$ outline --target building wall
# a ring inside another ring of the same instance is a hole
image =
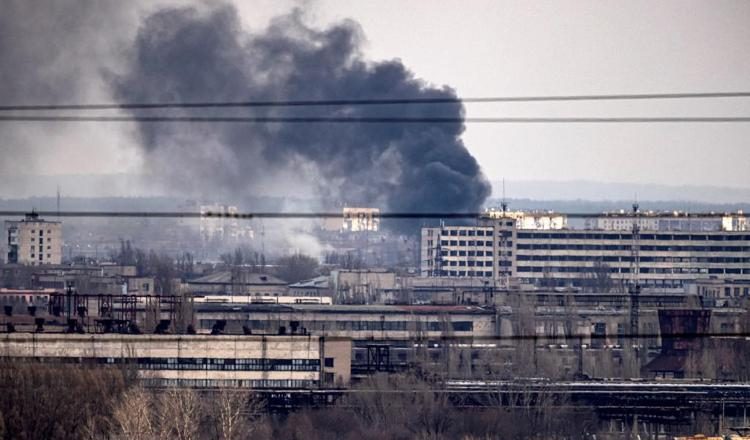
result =
[[[5,226],[8,251],[6,262],[11,263],[16,263],[28,265],[60,264],[62,260],[62,224],[58,222],[46,221],[31,215],[21,221],[6,221]]]
[[[422,276],[449,276],[491,278],[501,280],[505,273],[523,282],[548,286],[569,286],[584,287],[596,282],[599,277],[610,278],[615,285],[626,286],[633,277],[634,264],[633,251],[635,244],[631,232],[615,230],[519,230],[506,224],[506,220],[496,220],[489,226],[447,226],[440,228],[422,228],[420,272]],[[750,233],[728,231],[674,232],[642,231],[638,241],[639,283],[647,289],[667,291],[681,291],[684,284],[696,279],[706,279],[710,277],[750,280]]]
[[[363,269],[361,270],[336,270],[331,273],[331,277],[334,288],[334,295],[343,302],[347,299],[356,298],[367,298],[368,300],[374,298],[379,290],[386,289],[394,289],[396,286],[396,273],[384,270]]]
[[[227,331],[241,331],[242,326],[246,326],[255,333],[277,334],[282,326],[287,333],[291,332],[290,322],[295,321],[299,322],[298,333],[304,328],[310,334],[329,337],[350,337],[354,339],[397,339],[421,337],[439,337],[447,335],[460,336],[494,336],[496,329],[495,322],[496,316],[494,312],[472,307],[453,306],[449,307],[421,307],[378,306],[372,307],[322,306],[313,310],[298,306],[289,308],[261,309],[248,308],[239,310],[197,308],[196,317],[200,331],[209,331],[218,320],[225,320]]]
[[[514,251],[517,233],[515,220],[509,217],[485,221],[483,225],[471,226],[445,226],[437,228],[422,228],[420,272],[422,276],[479,277],[492,280],[503,281],[515,276],[516,270]]]
[[[614,281],[625,285],[634,277],[630,270],[634,268],[633,248],[635,244],[631,232],[605,231],[568,230],[543,232],[527,231],[519,232],[515,256],[518,266],[517,275],[522,282],[548,282],[552,285],[563,286],[568,285],[581,286],[597,276],[597,272],[604,271]],[[719,278],[750,279],[750,234],[722,231],[710,232],[641,233],[638,242],[639,284],[648,289],[659,290],[682,290],[684,284],[696,279]]]
[[[321,372],[323,368],[347,386],[350,376],[350,359],[345,352],[351,352],[351,341],[346,339],[324,340],[315,336],[278,336],[134,335],[91,334],[87,335],[13,333],[0,337],[0,349],[7,358],[42,358],[50,361],[95,363],[100,364],[136,363],[139,377],[154,385],[181,384],[191,386],[237,386],[261,388],[296,388],[317,387],[321,385]],[[325,367],[325,357],[332,358],[333,367]]]

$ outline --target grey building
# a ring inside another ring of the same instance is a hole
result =
[[[721,279],[750,280],[750,234],[746,231],[643,231],[634,236],[631,231],[617,230],[518,230],[511,219],[501,219],[474,226],[448,226],[422,229],[421,262],[421,276],[479,277],[498,280],[505,276],[516,278],[521,282],[550,287],[590,287],[596,290],[624,288],[636,278],[643,288],[659,291],[683,291],[684,285],[695,280],[714,278]]]

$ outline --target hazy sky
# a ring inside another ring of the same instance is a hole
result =
[[[365,51],[367,58],[378,60],[400,58],[417,76],[437,85],[450,85],[463,97],[541,95],[750,91],[750,1],[630,1],[624,2],[590,1],[531,2],[527,1],[325,1],[236,1],[245,25],[252,30],[262,29],[270,18],[301,5],[308,23],[322,27],[349,17],[360,24],[367,40]],[[576,180],[750,187],[750,124],[646,124],[468,125],[463,140],[490,180]],[[29,134],[27,154],[36,165],[27,169],[0,167],[0,172],[21,174],[136,173],[141,169],[139,149],[129,148],[132,126],[84,125],[65,129],[66,143],[58,133],[48,133],[41,148],[36,135]],[[466,116],[750,116],[750,99],[663,101],[659,102],[470,104]],[[98,89],[86,95],[93,100],[107,100],[107,93]],[[23,146],[23,133],[13,138]],[[117,32],[135,34],[135,27]]]

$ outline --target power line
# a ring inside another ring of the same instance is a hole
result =
[[[509,96],[487,97],[476,97],[460,98],[456,97],[434,98],[401,98],[365,99],[298,100],[235,101],[201,102],[141,103],[60,104],[18,105],[0,105],[0,111],[74,110],[152,109],[173,108],[237,108],[260,107],[296,107],[362,105],[392,105],[481,103],[526,102],[581,101],[628,100],[653,100],[727,98],[745,98],[750,97],[750,92],[699,92],[697,93],[669,93],[635,94],[566,95]]]
[[[81,116],[59,115],[0,115],[0,121],[11,122],[133,122],[156,123],[166,122],[183,123],[330,123],[334,124],[343,123],[381,124],[386,123],[421,124],[452,124],[471,123],[504,124],[545,123],[551,124],[562,123],[745,123],[750,122],[750,117],[731,117],[727,116],[713,117],[481,117],[471,118],[433,117],[291,117],[199,116]]]
[[[341,218],[343,214],[339,212],[247,212],[233,213],[211,212],[148,211],[35,211],[36,215],[43,216],[77,217],[88,218],[223,218],[246,219],[306,219],[329,218]],[[382,219],[479,219],[494,220],[484,212],[381,212],[375,216]],[[737,215],[729,213],[683,213],[676,215],[672,213],[655,213],[653,214],[642,214],[637,218],[664,218],[675,219],[698,218],[718,218],[728,215]],[[565,216],[569,218],[606,218],[614,216],[621,217],[632,217],[632,214],[609,214],[572,212],[568,213],[560,212],[542,213],[538,215],[555,216]],[[6,210],[0,212],[0,217],[24,217],[28,211]]]

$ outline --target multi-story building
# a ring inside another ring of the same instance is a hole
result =
[[[62,222],[42,220],[36,213],[32,212],[20,221],[5,221],[7,252],[6,262],[28,265],[60,264],[62,259]]]
[[[698,279],[706,279],[711,277],[750,281],[750,233],[735,231],[640,231],[635,238],[630,230],[518,230],[511,219],[496,219],[489,224],[478,226],[449,226],[422,229],[421,260],[421,276],[462,276],[490,278],[514,277],[523,282],[551,287],[558,286],[589,287],[599,289],[623,288],[636,279],[643,288],[662,291],[683,289],[683,285]]]
[[[480,225],[470,226],[445,226],[433,228],[422,228],[421,251],[421,276],[478,277],[497,280],[513,277],[516,271],[513,250],[516,240],[516,220],[511,217],[484,221]]]

